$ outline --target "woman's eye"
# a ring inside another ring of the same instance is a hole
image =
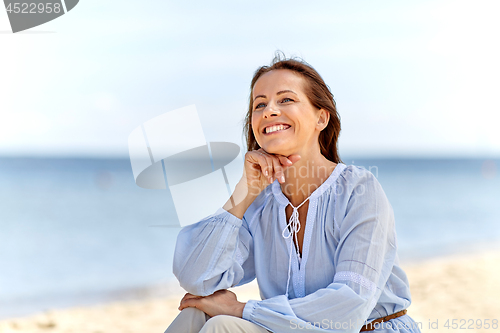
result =
[[[284,102],[294,101],[292,100],[294,99],[289,98],[285,98],[281,101]]]
[[[266,105],[263,103],[259,103],[261,104],[257,104],[255,108],[256,109],[260,108]]]

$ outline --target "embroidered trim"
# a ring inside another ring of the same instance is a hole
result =
[[[245,260],[244,260],[241,252],[237,244],[236,252],[235,253],[235,257],[237,258],[235,258],[239,265],[242,266]]]
[[[377,273],[379,272],[376,269],[361,261],[348,259],[349,260],[343,260],[339,262],[339,264],[343,262],[349,261],[351,262],[355,262],[359,263],[368,267]]]
[[[369,309],[375,309],[375,308],[377,304],[377,299],[374,297],[373,297],[370,302]],[[376,311],[380,313],[378,310]]]
[[[317,218],[317,212],[318,198],[311,199],[310,197],[310,201],[307,216],[307,223],[305,227],[303,250],[302,254],[303,258],[300,264],[300,269],[298,273],[298,281],[300,289],[297,288],[299,291],[296,297],[304,297],[306,292],[305,289],[305,267],[308,259],[311,240],[312,238],[312,232],[315,226]]]
[[[333,206],[336,207],[337,201],[337,186],[338,178],[337,180],[332,188],[333,202]],[[333,233],[335,236],[335,233],[338,229],[340,233],[340,229],[337,222],[336,215],[334,212],[333,217]]]
[[[333,283],[334,282],[343,281],[350,281],[358,284],[365,288],[371,292],[375,292],[377,288],[374,282],[373,282],[359,274],[349,271],[340,271],[335,274]]]

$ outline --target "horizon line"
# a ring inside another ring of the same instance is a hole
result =
[[[398,154],[363,154],[341,155],[340,158],[345,162],[351,160],[386,159],[390,159],[413,160],[417,159],[424,160],[448,160],[471,159],[495,160],[500,159],[500,154],[497,155],[493,154],[465,154],[461,155],[453,154],[444,154],[440,155],[436,154],[404,154],[406,155]],[[119,160],[131,159],[126,155],[115,155],[111,154],[107,155],[101,154],[0,154],[0,159],[76,159]]]

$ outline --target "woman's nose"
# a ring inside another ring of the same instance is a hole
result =
[[[275,116],[279,116],[280,114],[280,113],[279,109],[271,105],[268,105],[264,110],[263,114],[265,118],[269,117],[273,115]]]

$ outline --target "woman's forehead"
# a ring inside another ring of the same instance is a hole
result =
[[[298,94],[302,92],[303,82],[303,78],[298,74],[290,70],[284,69],[280,69],[278,70],[273,70],[262,75],[257,81],[254,86],[253,93],[253,97],[260,95],[276,94],[277,92],[285,90],[292,90]]]

